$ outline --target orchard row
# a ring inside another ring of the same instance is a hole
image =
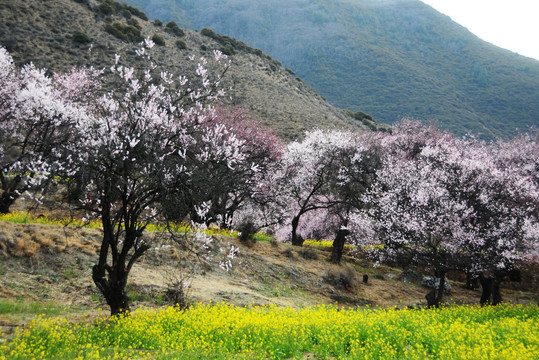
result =
[[[7,52],[0,47],[0,178],[2,187],[0,212],[7,213],[15,200],[24,194],[42,202],[50,190],[65,196],[63,200],[89,220],[100,219],[104,229],[98,263],[93,267],[93,279],[115,314],[129,310],[126,286],[131,267],[152,245],[141,235],[151,223],[172,224],[187,220],[203,229],[209,222],[240,229],[243,234],[262,229],[301,247],[304,238],[334,238],[332,261],[339,262],[346,242],[379,261],[398,261],[432,268],[443,279],[447,271],[458,270],[472,275],[511,272],[518,262],[536,260],[539,234],[539,162],[538,131],[532,131],[519,137],[487,143],[475,138],[457,138],[432,126],[409,120],[400,121],[390,133],[311,130],[303,139],[284,145],[275,135],[256,124],[246,111],[218,104],[226,94],[219,85],[231,62],[217,50],[213,59],[193,59],[194,79],[172,74],[154,64],[149,54],[154,43],[146,39],[137,50],[140,68],[124,67],[118,55],[110,69],[74,68],[68,74],[51,74],[30,64],[18,69]],[[200,252],[210,249],[211,238],[205,231],[196,231]],[[237,249],[232,247],[220,261],[223,268],[229,268]],[[184,244],[191,242],[189,237],[177,237]],[[441,299],[441,290],[432,304],[437,305]]]

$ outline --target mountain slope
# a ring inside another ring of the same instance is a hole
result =
[[[220,33],[230,35],[261,49],[292,69],[311,86],[336,106],[354,110],[358,108],[370,114],[379,121],[392,123],[404,115],[427,120],[437,120],[447,128],[459,134],[470,131],[485,136],[515,134],[516,130],[539,124],[539,61],[523,57],[480,40],[467,30],[418,0],[274,0],[265,2],[242,0],[122,0],[146,11],[150,17],[165,20],[175,19],[180,25],[195,29],[210,27]]]
[[[53,1],[25,0],[6,1],[0,0],[0,44],[7,48],[18,65],[32,61],[37,67],[45,67],[54,71],[64,71],[75,65],[92,65],[97,68],[108,67],[113,63],[115,54],[119,53],[124,64],[136,66],[138,60],[134,53],[137,43],[121,40],[104,30],[116,24],[141,28],[141,36],[160,35],[164,40],[165,45],[152,48],[152,56],[158,64],[178,74],[194,74],[196,63],[188,59],[193,56],[197,59],[203,56],[212,58],[214,49],[222,48],[222,44],[207,36],[186,29],[183,36],[177,36],[166,30],[165,26],[144,20],[144,14],[137,16],[137,9],[113,8],[117,5],[114,1],[74,0],[57,0]],[[330,105],[314,91],[284,69],[274,60],[253,48],[239,49],[244,45],[237,43],[238,48],[231,57],[232,65],[222,84],[224,89],[228,89],[229,103],[248,109],[266,125],[288,140],[302,135],[304,131],[315,126],[323,128],[357,128],[361,124],[351,119],[340,110]]]

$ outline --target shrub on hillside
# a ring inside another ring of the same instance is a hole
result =
[[[226,44],[222,46],[219,49],[221,52],[227,55],[231,55],[235,54],[235,52],[234,47],[230,44]]]
[[[182,40],[177,40],[175,43],[178,48],[181,49],[185,49],[187,48],[186,43]]]
[[[178,26],[176,22],[172,21],[169,21],[165,26],[166,31],[167,31],[177,36],[181,37],[185,35],[184,31]]]
[[[163,37],[162,36],[158,34],[154,34],[152,37],[152,40],[156,45],[163,46],[165,45],[165,41]]]
[[[328,270],[324,277],[325,282],[337,288],[344,289],[348,291],[354,291],[358,286],[358,282],[356,274],[352,267],[341,267],[337,268]]]
[[[126,5],[123,5],[123,9],[128,12],[132,15],[137,17],[141,19],[142,20],[148,21],[149,19],[147,15],[142,11],[134,7]]]
[[[242,243],[248,246],[253,246],[256,241],[255,242],[254,236],[257,232],[258,230],[255,224],[252,219],[246,219],[244,222],[239,225],[237,229],[240,233],[239,239],[241,243]]]
[[[219,37],[219,36],[216,32],[209,28],[202,28],[200,33],[203,35],[217,40]]]
[[[163,24],[161,20],[159,19],[155,19],[153,22],[155,26],[161,27]]]
[[[115,23],[105,25],[105,31],[119,39],[126,41],[133,42],[138,42],[143,40],[143,37],[141,31],[135,27],[131,25],[124,24],[119,22],[113,22]]]
[[[127,20],[127,24],[132,26],[138,29],[138,30],[142,30],[142,28],[138,21],[136,19],[132,18],[128,19]]]
[[[121,13],[125,18],[129,19],[132,15],[137,17],[143,20],[148,21],[149,19],[147,15],[142,11],[134,7],[111,0],[103,0],[101,4],[98,6],[98,10],[102,13],[106,15],[111,15]]]
[[[86,44],[91,42],[91,40],[86,34],[77,31],[72,34],[72,40],[77,43]]]
[[[105,3],[100,4],[98,8],[100,11],[102,13],[106,15],[111,15],[116,13],[115,9],[110,3],[106,2],[103,2]]]

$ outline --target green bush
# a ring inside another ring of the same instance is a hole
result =
[[[140,30],[134,26],[125,24],[118,22],[113,22],[115,23],[105,25],[105,31],[114,36],[122,40],[131,42],[135,42],[142,41],[143,37]]]
[[[368,114],[358,110],[357,112],[353,112],[349,110],[346,110],[345,112],[354,119],[362,121],[367,120],[372,122],[376,122],[371,115]]]
[[[209,28],[202,28],[200,33],[205,36],[210,37],[217,40],[218,39],[220,38],[218,34],[216,32]]]
[[[120,4],[123,8],[124,9],[132,15],[137,17],[143,20],[148,21],[149,19],[147,15],[142,11],[134,7],[126,5]]]
[[[99,7],[98,7],[101,12],[102,13],[106,15],[111,15],[116,13],[116,11],[114,7],[109,3],[107,2],[100,4]]]
[[[184,31],[177,25],[177,23],[173,21],[169,21],[165,26],[166,31],[170,32],[177,36],[181,37],[185,35]]]
[[[256,55],[262,58],[265,58],[270,60],[275,64],[271,66],[273,68],[281,66],[281,63],[273,59],[269,56],[265,54],[259,49],[253,48],[249,46],[243,42],[235,39],[229,36],[217,34],[215,31],[209,28],[202,28],[200,32],[203,35],[211,38],[215,40],[222,45],[220,49],[224,54],[230,55],[234,54],[236,50],[245,52]]]
[[[77,31],[72,34],[72,40],[77,43],[86,44],[91,42],[91,39],[85,34]]]
[[[219,50],[223,53],[227,55],[231,55],[235,54],[235,52],[234,48],[231,44],[227,43],[219,48]]]
[[[185,49],[187,48],[186,43],[182,40],[177,40],[175,43],[178,48],[181,49]]]
[[[260,57],[264,57],[265,54],[261,51],[263,50],[257,49],[253,49],[252,53]]]
[[[161,20],[157,19],[156,18],[153,22],[155,26],[161,27],[163,24]]]
[[[127,24],[132,26],[140,30],[142,30],[142,28],[141,26],[136,19],[132,18],[131,18],[127,20]]]
[[[162,36],[158,34],[154,34],[152,37],[152,40],[156,45],[163,46],[165,45],[165,41],[163,37]]]
[[[125,18],[129,19],[132,15],[146,21],[149,20],[146,14],[142,11],[134,7],[111,0],[103,0],[101,4],[98,7],[100,12],[106,15],[112,15],[117,13],[121,13]]]

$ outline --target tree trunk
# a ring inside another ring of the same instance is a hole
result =
[[[487,305],[491,303],[490,299],[493,291],[493,287],[494,279],[493,277],[486,277],[482,274],[479,275],[479,280],[481,284],[482,290],[481,298],[480,299],[480,303],[482,306],[487,304]]]
[[[443,295],[445,288],[445,279],[446,271],[436,271],[434,276],[440,279],[438,289],[435,289],[429,292],[425,297],[427,301],[427,307],[430,308],[434,307],[438,309],[443,299]]]
[[[446,272],[444,271],[439,271],[438,274],[440,279],[439,283],[438,292],[435,304],[436,309],[437,307],[438,309],[443,299],[443,295],[445,288],[445,278]]]
[[[349,229],[347,229],[342,228],[338,230],[335,240],[333,242],[332,252],[331,256],[330,261],[336,264],[339,264],[342,258],[344,247],[346,241],[346,237],[349,233]]]
[[[503,301],[500,288],[501,287],[501,283],[503,279],[503,276],[495,276],[492,285],[492,305],[497,305],[503,302]]]
[[[2,188],[3,192],[0,196],[0,214],[6,214],[10,212],[10,207],[16,200],[24,190],[19,191],[21,192],[16,191],[17,188],[22,181],[21,175],[14,176],[16,177],[10,180],[3,175],[5,174],[1,174],[2,179]]]
[[[430,308],[435,307],[436,303],[436,290],[433,290],[429,292],[425,297],[427,301],[427,307]]]
[[[6,214],[10,212],[10,206],[15,202],[16,198],[16,194],[7,192],[8,191],[4,191],[0,197],[0,214]]]
[[[299,223],[300,215],[296,215],[292,220],[292,245],[295,246],[302,246],[304,241],[304,240],[301,236],[297,234],[297,230]]]
[[[466,286],[465,284],[466,289],[473,290],[479,287],[478,278],[478,277],[469,273],[466,273]]]
[[[119,274],[120,272],[126,274],[125,268],[124,270],[111,269],[112,277],[110,273],[108,278],[106,275],[106,269],[102,266],[94,265],[92,273],[92,277],[95,284],[99,288],[111,310],[111,316],[122,314],[128,314],[130,310],[126,288],[127,275]],[[116,280],[111,280],[109,277],[116,278]]]
[[[114,232],[114,228],[110,212],[111,208],[109,198],[105,196],[102,198],[103,208],[101,216],[103,227],[103,238],[100,250],[98,264],[94,265],[92,272],[92,279],[105,298],[107,303],[110,307],[112,316],[120,314],[128,314],[130,310],[126,291],[126,287],[129,270],[125,265],[125,259],[122,258],[117,248],[118,242]],[[127,231],[124,241],[124,247],[129,246],[127,237],[129,232]],[[107,265],[107,259],[109,255],[109,248],[111,251],[110,255],[112,265]]]

